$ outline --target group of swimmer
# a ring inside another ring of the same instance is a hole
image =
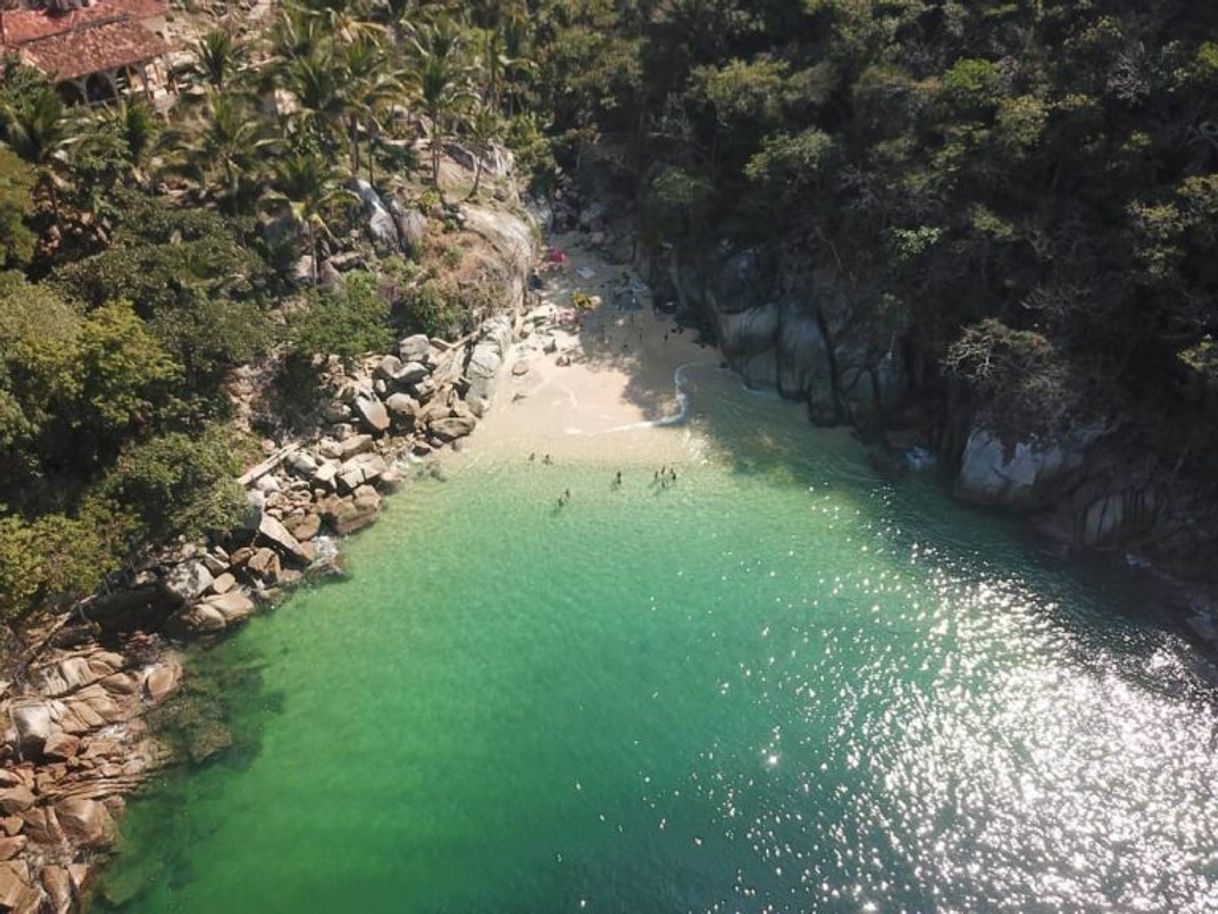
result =
[[[664,490],[677,482],[677,473],[675,467],[669,467],[665,465],[653,473],[653,486],[657,485]],[[566,488],[558,497],[557,504],[559,508],[565,507],[570,501],[572,497],[570,489]],[[623,481],[622,470],[617,470],[611,484],[611,489],[616,490],[622,489]],[[543,465],[553,465],[554,462],[550,454],[545,454],[542,459]],[[528,457],[529,463],[535,463],[538,455],[534,452]]]
[[[658,483],[661,488],[666,488],[670,485],[674,485],[677,480],[677,474],[675,469],[665,466],[655,472],[653,479],[653,484]]]

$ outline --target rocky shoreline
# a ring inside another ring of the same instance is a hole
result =
[[[524,317],[528,278],[537,257],[533,229],[517,217],[473,211],[471,220],[487,243],[486,261],[502,283],[500,306],[469,336],[452,343],[417,334],[401,339],[393,352],[370,356],[352,371],[331,359],[321,376],[328,395],[315,433],[298,440],[269,444],[272,454],[240,477],[250,508],[241,527],[214,541],[157,547],[116,586],[81,603],[70,614],[34,620],[22,632],[24,665],[11,682],[0,683],[0,710],[7,724],[0,749],[0,909],[27,914],[66,914],[86,907],[96,871],[116,839],[126,797],[158,770],[187,756],[199,762],[228,744],[223,727],[213,728],[183,754],[148,719],[182,689],[181,645],[220,638],[299,585],[345,575],[339,540],[376,523],[386,495],[398,489],[406,471],[438,472],[433,463],[446,449],[459,449],[487,409],[514,338],[544,339],[545,317]]]

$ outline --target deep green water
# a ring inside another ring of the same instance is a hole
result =
[[[380,912],[488,914],[723,912],[1218,911],[1218,759],[1213,698],[1194,673],[1192,650],[1169,630],[1152,585],[1117,565],[1073,566],[1007,521],[956,505],[929,473],[886,483],[875,476],[846,436],[807,429],[794,410],[741,392],[722,375],[692,377],[693,431],[712,443],[705,463],[692,456],[674,489],[655,490],[650,467],[627,467],[622,491],[610,489],[612,439],[605,465],[538,465],[473,458],[444,481],[414,481],[378,526],[351,545],[353,581],[302,593],[210,654],[206,664],[245,672],[233,695],[236,749],[198,772],[170,777],[130,808],[126,850],[109,874],[110,894],[132,896],[123,912]],[[573,504],[558,512],[552,499],[570,486]]]

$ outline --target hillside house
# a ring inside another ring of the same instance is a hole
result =
[[[165,69],[159,62],[172,48],[167,38],[168,5],[160,0],[50,0],[20,4],[16,8],[0,11],[0,52],[6,57],[14,56],[52,78],[66,101],[75,104],[99,104],[134,93],[142,94],[150,103],[164,102],[169,87]]]

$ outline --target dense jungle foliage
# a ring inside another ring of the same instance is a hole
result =
[[[183,97],[166,119],[137,103],[67,110],[43,78],[10,64],[0,94],[0,232],[0,474],[0,604],[11,615],[48,598],[88,592],[141,538],[222,528],[241,501],[229,482],[241,447],[226,429],[225,377],[235,366],[273,354],[289,373],[320,352],[353,357],[397,326],[439,330],[460,318],[434,267],[396,257],[356,286],[357,302],[291,285],[326,253],[359,246],[359,207],[347,189],[356,174],[385,191],[409,182],[423,210],[445,200],[441,153],[455,139],[476,153],[505,142],[544,195],[592,156],[638,203],[642,241],[705,261],[726,242],[768,246],[834,277],[874,336],[877,356],[900,338],[922,389],[939,395],[952,384],[1016,434],[1048,433],[1095,420],[1124,422],[1132,441],[1173,474],[1218,472],[1218,310],[1214,303],[1218,212],[1218,6],[1185,0],[493,0],[465,4],[395,0],[297,0],[256,33],[226,13],[198,41]],[[446,193],[483,194],[481,169],[470,186]],[[291,223],[288,233],[259,230],[276,218]]]
[[[1214,248],[1218,210],[1218,7],[1204,2],[1119,0],[802,0],[678,0],[663,2],[553,4],[539,17],[539,34],[567,34],[543,60],[562,96],[549,100],[561,127],[616,139],[642,189],[650,240],[675,242],[692,253],[713,256],[722,240],[769,245],[832,277],[870,328],[878,358],[895,332],[904,340],[920,383],[932,387],[954,377],[1013,434],[1047,433],[1086,421],[1122,421],[1170,466],[1214,473],[1218,408]]]

